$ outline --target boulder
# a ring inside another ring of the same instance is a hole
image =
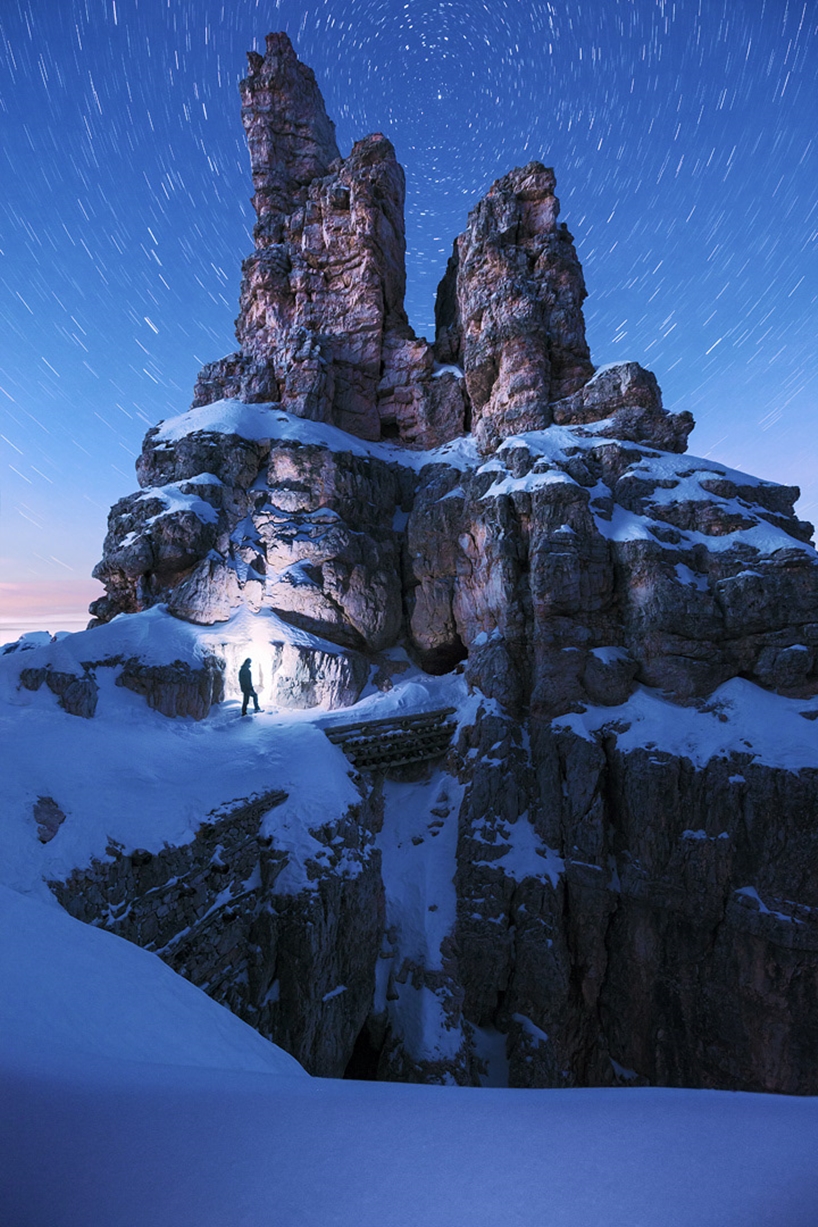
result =
[[[49,796],[39,796],[33,807],[33,816],[38,828],[38,837],[41,843],[45,844],[50,842],[57,834],[66,817],[65,813],[53,798]]]
[[[655,376],[637,363],[629,362],[600,368],[583,387],[551,407],[553,421],[559,425],[581,425],[606,421],[597,433],[603,436],[640,443],[646,443],[670,452],[684,452],[695,421],[690,413],[670,414],[663,409],[660,389]]]
[[[213,703],[220,702],[223,696],[223,662],[211,657],[204,660],[201,668],[195,668],[183,661],[177,660],[169,664],[153,665],[134,659],[125,662],[116,679],[116,684],[143,696],[150,707],[168,717],[191,717],[199,721],[207,716]]]
[[[92,718],[96,711],[98,696],[98,688],[95,678],[90,670],[79,676],[73,673],[53,669],[49,666],[30,668],[23,668],[20,673],[20,683],[26,690],[37,691],[44,682],[57,697],[61,707],[70,714],[86,718]]]

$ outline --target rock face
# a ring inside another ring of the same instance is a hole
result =
[[[583,702],[622,703],[637,682],[658,687],[681,702],[703,696],[735,675],[787,693],[810,693],[816,684],[816,558],[804,539],[812,531],[791,513],[798,491],[758,481],[708,462],[661,451],[642,442],[607,437],[611,419],[512,437],[490,459],[448,462],[446,452],[433,453],[419,471],[392,447],[365,455],[324,431],[308,441],[280,436],[283,414],[258,407],[252,426],[270,433],[263,443],[201,429],[195,411],[178,443],[156,428],[148,434],[139,467],[141,480],[157,482],[113,507],[104,560],[94,573],[108,584],[108,595],[93,608],[105,617],[162,603],[177,616],[206,627],[226,622],[243,610],[267,614],[307,635],[297,652],[289,647],[279,690],[300,704],[292,670],[326,677],[337,702],[355,702],[367,673],[366,657],[404,642],[430,672],[444,672],[467,655],[470,681],[513,711],[557,715]],[[673,431],[676,422],[654,403],[613,411],[651,414]],[[617,370],[604,376],[626,390],[633,372]],[[209,704],[202,705],[179,708],[203,717]],[[215,681],[206,692],[214,702],[222,696]]]
[[[464,368],[473,429],[481,451],[493,451],[499,440],[524,431],[544,428],[551,423],[550,402],[569,396],[584,385],[594,372],[586,342],[582,305],[586,292],[582,271],[567,226],[559,225],[554,171],[534,162],[499,179],[469,216],[467,231],[457,239],[436,303],[437,343],[441,357]]]
[[[192,844],[155,853],[111,845],[108,859],[51,886],[67,910],[78,919],[97,922],[103,909],[107,912],[106,928],[160,954],[167,963],[289,1051],[312,1072],[329,1077],[341,1077],[370,1008],[383,919],[383,896],[369,813],[348,813],[313,831],[314,857],[307,861],[309,885],[296,894],[276,886],[288,856],[264,830],[263,819],[286,799],[286,794],[273,792],[236,801],[205,817]]]
[[[200,373],[193,410],[148,432],[137,468],[141,490],[116,504],[98,569],[108,594],[91,608],[98,622],[160,606],[209,635],[249,618],[262,641],[276,707],[354,705],[368,684],[392,687],[397,649],[426,674],[464,676],[473,700],[447,761],[415,776],[357,775],[361,805],[310,834],[326,847],[309,885],[283,891],[273,814],[255,804],[205,820],[198,843],[138,865],[122,851],[55,887],[67,908],[152,947],[320,1074],[362,1068],[380,1076],[477,1082],[499,1034],[513,1085],[551,1086],[643,1082],[816,1093],[818,977],[818,771],[760,761],[740,731],[753,702],[803,703],[811,720],[818,686],[818,565],[809,526],[793,514],[798,492],[684,454],[693,418],[664,410],[656,377],[632,361],[594,370],[584,336],[584,279],[569,231],[559,224],[554,172],[534,162],[499,179],[470,215],[438,290],[436,347],[414,336],[404,314],[403,174],[385,137],[368,136],[341,159],[318,87],[284,35],[271,35],[240,88],[255,187],[256,251],[245,263],[237,332],[241,350]],[[122,660],[119,681],[168,715],[206,716],[238,662],[217,646],[199,671]],[[457,893],[448,928],[435,930],[432,905],[415,916],[380,863],[417,847]],[[83,677],[31,667],[19,676],[29,690],[46,682],[70,713],[92,716],[97,693],[90,664]],[[626,735],[649,703],[657,737],[632,745]],[[737,721],[734,742],[704,754],[721,719]],[[683,717],[694,722],[685,749],[667,731]],[[751,696],[739,718],[718,687]]]
[[[82,676],[45,667],[39,668],[22,668],[20,675],[20,685],[30,691],[37,691],[44,682],[58,698],[61,707],[71,714],[88,718],[93,717],[96,712],[98,688],[95,680],[87,670]]]
[[[704,696],[731,677],[746,676],[778,689],[773,677],[788,678],[804,695],[815,691],[815,552],[799,540],[810,529],[779,509],[798,492],[762,483],[739,486],[716,465],[578,431],[567,438],[548,432],[507,441],[490,461],[466,473],[439,465],[417,494],[407,529],[414,587],[410,617],[411,636],[422,659],[450,659],[466,648],[470,680],[517,713],[560,714],[579,702],[620,703],[637,682],[658,687],[681,702]]]
[[[39,796],[33,807],[33,816],[38,828],[38,837],[41,843],[45,844],[50,842],[55,837],[66,818],[65,814],[52,797],[46,796]]]
[[[457,381],[450,375],[441,382],[432,379],[433,359],[429,346],[414,337],[403,307],[405,284],[404,176],[391,143],[379,133],[357,142],[348,158],[342,159],[312,72],[298,61],[286,34],[268,35],[266,56],[250,53],[250,75],[241,83],[242,117],[250,149],[256,214],[255,253],[244,263],[237,333],[241,352],[205,368],[197,380],[195,406],[230,396],[253,402],[275,401],[299,416],[335,424],[365,439],[379,439],[385,429],[417,447],[440,442],[439,428],[454,435],[463,429],[464,403]]]
[[[814,806],[818,777],[814,769],[797,774],[754,765],[751,753],[715,759],[702,769],[659,748],[621,751],[615,721],[589,739],[567,725],[533,726],[534,754],[525,754],[518,728],[491,718],[468,735],[480,752],[460,814],[458,856],[458,919],[455,936],[466,1017],[478,1024],[497,1026],[507,1035],[513,1085],[659,1084],[815,1093],[815,1067],[804,1056],[816,1043],[815,1007],[818,991]],[[523,876],[510,865],[521,824],[534,828],[544,869]],[[786,812],[787,852],[782,847],[782,825],[768,820],[772,812]],[[503,769],[479,765],[490,744]]]
[[[279,821],[287,796],[275,791],[232,802],[203,817],[193,841],[155,853],[111,843],[107,855],[51,886],[70,913],[146,946],[299,1059],[311,1073],[476,1084],[485,1076],[487,1047],[500,1045],[509,1086],[676,1085],[815,1094],[818,1090],[814,1053],[818,1034],[818,842],[814,821],[818,767],[794,771],[758,763],[754,748],[718,754],[702,766],[663,748],[662,700],[645,728],[660,740],[639,748],[627,745],[628,725],[641,719],[638,706],[521,724],[484,699],[472,710],[447,758],[430,770],[359,774],[360,803],[308,823],[297,843],[310,850],[299,858],[292,841],[292,809]],[[734,696],[688,714],[687,728],[700,724],[705,738],[739,715]],[[42,841],[51,838],[63,815],[53,798],[41,798],[35,810]],[[453,895],[450,917],[436,920],[448,889]]]

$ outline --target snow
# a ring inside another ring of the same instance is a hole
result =
[[[548,879],[552,886],[556,887],[560,876],[564,871],[564,862],[558,854],[538,839],[533,827],[523,815],[510,828],[511,850],[502,859],[502,865],[507,873],[519,882],[528,876],[541,876]]]
[[[250,441],[282,440],[323,447],[336,452],[345,452],[407,467],[417,471],[431,463],[444,463],[460,469],[475,467],[478,462],[476,446],[472,437],[464,435],[436,449],[425,451],[414,451],[393,443],[370,443],[331,425],[306,420],[287,413],[275,404],[247,404],[230,399],[214,402],[165,420],[159,426],[155,444],[176,442],[190,434],[198,432],[216,432],[236,435]]]
[[[624,364],[616,360],[616,362],[611,362],[598,366],[586,385],[587,386],[598,380],[602,375],[611,370],[618,369]]]
[[[343,985],[338,985],[334,989],[323,995],[322,999],[322,1003],[326,1003],[347,991],[347,986]]]
[[[564,861],[557,853],[542,842],[529,819],[528,814],[524,813],[513,823],[503,824],[497,831],[493,846],[502,850],[497,857],[489,861],[475,863],[479,865],[496,865],[517,882],[522,882],[525,878],[538,877],[542,880],[548,880],[555,888],[564,869]],[[474,824],[475,831],[484,842],[486,837],[482,829],[484,823],[479,820]]]
[[[163,511],[148,519],[144,524],[149,525],[167,515],[190,512],[204,523],[218,523],[218,512],[213,505],[193,493],[183,493],[179,483],[170,483],[163,486],[145,488],[137,498],[137,502],[144,502],[156,499],[165,504]],[[192,480],[191,484],[207,485],[209,475],[203,474]],[[223,485],[218,478],[212,478],[212,485]]]
[[[758,893],[756,888],[752,886],[746,886],[748,887],[738,888],[734,893],[749,899],[755,904],[758,911],[762,914],[774,916],[776,919],[790,923],[800,924],[804,923],[801,919],[769,908],[763,901]]]
[[[525,1015],[518,1013],[514,1013],[511,1018],[520,1025],[527,1036],[536,1045],[547,1044],[549,1039],[548,1035]]]
[[[707,577],[695,572],[685,564],[679,563],[674,567],[676,575],[678,581],[685,586],[693,587],[701,591],[706,591],[708,587]]]
[[[312,722],[293,720],[275,711],[242,722],[237,702],[217,706],[207,721],[171,720],[148,708],[143,698],[115,685],[114,669],[98,669],[99,703],[96,716],[89,721],[64,713],[49,690],[15,692],[7,683],[0,712],[0,736],[16,769],[3,783],[5,824],[0,837],[3,858],[2,879],[17,888],[49,895],[41,877],[62,878],[94,857],[103,858],[110,839],[156,852],[167,842],[176,845],[191,841],[200,821],[212,810],[235,799],[282,788],[290,797],[275,813],[282,846],[292,847],[294,864],[284,872],[296,876],[314,842],[307,832],[309,825],[318,826],[360,798],[347,776],[349,763]],[[39,844],[31,812],[38,796],[52,796],[67,816],[55,838],[45,847]]]
[[[52,636],[46,631],[37,630],[24,633],[16,640],[2,645],[3,649],[10,649],[13,651],[26,651],[38,647],[47,645],[52,642]]]
[[[818,739],[815,734],[814,713],[818,714],[818,695],[808,699],[792,699],[764,690],[745,679],[735,678],[721,685],[701,706],[680,706],[665,699],[660,692],[639,686],[625,703],[617,707],[590,706],[583,711],[559,717],[554,727],[569,728],[589,740],[605,726],[616,732],[618,749],[625,752],[640,748],[650,748],[687,758],[699,768],[712,759],[740,755],[760,764],[796,771],[805,768],[818,769]]]
[[[471,1026],[474,1054],[485,1066],[486,1072],[480,1076],[480,1085],[484,1087],[507,1087],[509,1080],[509,1063],[506,1051],[507,1036],[491,1026],[483,1027]]]
[[[193,409],[160,423],[155,444],[172,443],[196,431],[216,431],[252,440],[291,440],[407,467],[418,472],[428,464],[445,464],[461,471],[496,472],[498,477],[484,499],[525,491],[532,492],[557,484],[577,484],[561,467],[575,454],[605,446],[622,447],[621,442],[604,438],[598,432],[608,426],[607,419],[578,428],[554,425],[542,430],[521,433],[502,442],[495,456],[481,463],[472,435],[464,435],[434,450],[414,451],[393,443],[363,441],[331,425],[301,419],[285,412],[277,404],[251,405],[230,399]],[[700,480],[716,477],[747,489],[775,485],[705,459],[657,451],[643,444],[631,444],[636,458],[626,473],[653,482],[673,483],[667,487],[657,486],[648,501],[658,508],[679,501],[708,501],[754,522],[751,526],[718,536],[680,529],[678,544],[663,543],[667,549],[688,549],[698,544],[721,553],[742,544],[767,555],[783,548],[800,550],[815,559],[815,548],[793,538],[738,498],[723,498],[703,490]],[[601,513],[595,516],[598,531],[609,540],[656,540],[653,529],[668,530],[666,523],[615,506],[612,519]],[[555,467],[514,478],[503,466],[504,455],[517,448],[525,448],[539,460],[538,470],[549,463]],[[591,500],[610,497],[609,488],[601,483],[591,492]],[[459,375],[459,368],[441,366],[434,375],[441,375],[449,370]]]
[[[63,1068],[47,1061],[27,1074],[14,1069],[4,1077],[1,1193],[9,1223],[19,1227],[227,1227],[453,1227],[577,1227],[814,1227],[817,1196],[818,1107],[813,1099],[648,1089],[518,1091],[285,1078],[272,1074],[107,1062],[102,1059]]]
[[[477,1048],[489,1065],[483,1089],[309,1079],[292,1059],[141,949],[73,920],[58,909],[0,887],[0,1201],[9,1227],[259,1227],[298,1224],[302,1227],[490,1227],[511,1222],[521,1227],[735,1227],[814,1227],[818,1192],[818,1099],[657,1089],[514,1091],[490,1088],[503,1074],[503,1036],[476,1029]],[[531,1038],[542,1041],[544,1033],[519,1016]],[[425,988],[420,995],[434,1014],[437,999]]]
[[[610,1057],[611,1065],[617,1077],[625,1081],[632,1081],[638,1078],[638,1073],[621,1065]]]
[[[0,885],[0,984],[0,1032],[3,1038],[3,1065],[30,1071],[44,1059],[60,1061],[63,1071],[97,1056],[108,1061],[203,1067],[307,1078],[297,1062],[165,965],[157,956],[104,931],[75,921],[52,900],[50,906]]]
[[[407,1053],[416,1059],[440,1060],[454,1057],[462,1043],[462,1031],[448,1026],[441,998],[427,987],[410,981],[400,982],[404,965],[416,965],[432,971],[443,968],[441,942],[453,931],[456,915],[455,876],[458,814],[465,788],[441,772],[435,772],[428,781],[408,784],[384,782],[384,823],[375,843],[380,852],[386,900],[385,932],[395,936],[386,942],[379,965],[379,995],[374,1008],[387,1010],[394,1033],[402,1037]],[[394,998],[386,995],[391,971]]]
[[[21,667],[34,668],[51,664],[54,670],[83,673],[81,661],[93,661],[117,656],[138,657],[147,664],[162,663],[176,659],[192,664],[199,663],[202,655],[201,628],[168,617],[163,606],[157,606],[138,615],[120,615],[107,624],[93,629],[58,636],[55,642],[48,637],[41,640],[21,658],[17,651],[0,660],[0,685],[12,679],[16,686],[16,677]]]
[[[382,856],[382,873],[387,896],[386,929],[398,924],[401,934],[400,954],[431,969],[441,967],[440,943],[454,926],[456,899],[453,881],[456,865],[457,820],[464,789],[441,772],[435,772],[427,783],[402,784],[387,780],[384,785],[384,824],[375,842]]]
[[[708,502],[718,505],[725,513],[753,521],[751,526],[718,536],[678,529],[679,544],[662,542],[665,549],[687,549],[702,544],[709,550],[722,552],[740,545],[748,546],[762,554],[770,554],[780,549],[798,550],[816,560],[814,547],[789,536],[782,528],[767,521],[762,507],[750,507],[738,497],[724,498],[707,491],[701,486],[701,479],[719,478],[744,488],[771,487],[775,484],[696,456],[657,451],[644,444],[624,444],[634,452],[635,458],[624,474],[652,483],[665,482],[665,486],[657,485],[647,499],[648,513],[651,504],[657,508],[676,502]],[[598,433],[609,426],[608,419],[576,429],[566,426],[552,426],[540,431],[525,432],[503,441],[494,457],[482,464],[478,472],[497,472],[498,478],[483,498],[523,491],[531,492],[556,482],[571,483],[573,479],[559,468],[536,472],[532,470],[517,479],[507,473],[502,463],[505,453],[524,446],[538,462],[535,467],[541,470],[546,463],[562,467],[576,454],[606,446],[622,448],[622,441],[606,439]],[[612,519],[601,513],[595,515],[597,530],[610,541],[656,540],[655,529],[665,536],[670,526],[660,519],[635,513],[615,504]],[[591,509],[598,498],[610,498],[610,489],[600,481],[590,492]]]
[[[591,649],[589,654],[592,655],[602,663],[608,665],[623,661],[628,659],[628,654],[625,649],[617,646],[608,646]]]
[[[483,500],[513,493],[530,492],[556,485],[577,485],[573,478],[567,473],[559,469],[550,469],[544,472],[529,471],[525,476],[517,478],[509,474],[496,481],[482,497]]]

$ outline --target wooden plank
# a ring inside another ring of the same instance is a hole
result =
[[[388,731],[373,735],[348,737],[340,740],[335,744],[344,744],[350,746],[356,746],[370,744],[396,744],[407,741],[420,741],[442,735],[451,736],[456,726],[451,724],[447,725],[439,724],[434,726],[394,732]]]
[[[331,725],[324,727],[325,734],[332,740],[344,734],[350,734],[360,730],[374,729],[388,725],[413,725],[419,722],[439,720],[455,713],[457,709],[453,707],[448,707],[443,709],[406,715],[400,714],[375,720],[358,722],[345,725]]]
[[[406,765],[439,757],[446,753],[457,726],[456,722],[447,718],[456,713],[456,708],[450,707],[433,711],[397,715],[376,720],[324,727],[324,732],[333,743],[339,746],[358,770],[385,770],[391,767]]]

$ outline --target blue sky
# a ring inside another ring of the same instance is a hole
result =
[[[817,274],[816,7],[798,0],[424,0],[4,0],[0,22],[0,583],[43,591],[64,582],[80,589],[100,555],[108,507],[137,487],[132,466],[148,426],[187,407],[199,365],[233,350],[241,261],[252,249],[249,169],[236,92],[248,48],[262,47],[266,31],[284,28],[317,76],[343,152],[370,130],[386,132],[407,172],[408,312],[418,332],[431,336],[434,294],[454,238],[475,201],[509,168],[535,158],[555,167],[563,217],[576,238],[589,292],[585,315],[594,362],[634,359],[655,370],[670,409],[690,408],[697,420],[690,451],[803,488],[801,515],[818,518]]]

